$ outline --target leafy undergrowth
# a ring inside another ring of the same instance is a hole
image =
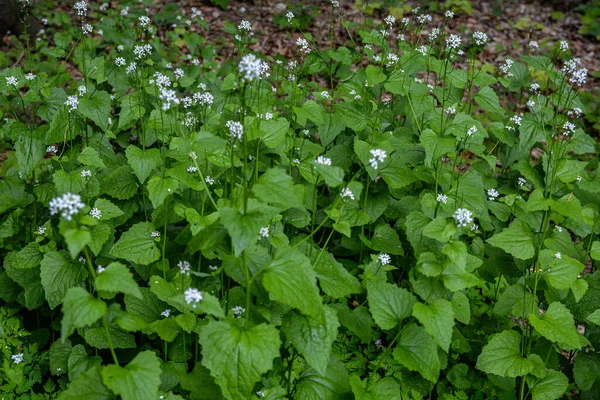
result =
[[[247,43],[260,39],[251,21],[226,25],[225,35],[235,42],[237,53],[221,64],[212,59],[215,47],[204,40],[202,16],[195,10],[160,10],[149,15],[136,1],[113,6],[79,3],[67,14],[55,11],[49,19],[47,33],[53,37],[33,42],[21,66],[0,73],[1,107],[5,117],[0,133],[7,156],[0,182],[0,299],[1,390],[4,399],[39,399],[340,399],[593,398],[600,390],[600,310],[600,276],[594,269],[600,259],[600,182],[596,144],[580,127],[585,110],[579,99],[588,75],[563,40],[543,49],[531,42],[520,59],[507,59],[497,67],[477,61],[489,39],[484,32],[449,32],[444,25],[431,26],[429,16],[416,10],[404,19],[346,27],[353,36],[344,47],[316,48],[310,35],[297,35],[294,60],[248,53]],[[344,22],[333,1],[330,24]],[[288,25],[298,28],[296,16],[287,14]]]

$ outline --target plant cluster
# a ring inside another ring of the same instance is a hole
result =
[[[594,397],[600,390],[600,273],[595,271],[600,259],[600,181],[596,143],[581,128],[585,107],[579,99],[588,75],[563,39],[544,49],[532,41],[519,59],[505,58],[499,66],[482,65],[478,58],[492,39],[484,32],[453,32],[451,10],[439,26],[418,9],[398,20],[390,15],[379,23],[348,24],[333,0],[328,22],[345,26],[347,45],[317,46],[310,34],[292,33],[293,57],[251,52],[248,45],[258,39],[256,24],[247,20],[224,26],[236,49],[230,59],[217,61],[215,47],[205,39],[207,26],[199,9],[181,10],[168,5],[152,14],[135,2],[89,4],[79,0],[68,14],[58,11],[46,20],[48,34],[28,47],[23,65],[0,72],[1,142],[7,156],[0,180],[0,327],[0,391],[6,399],[284,399],[457,399]],[[302,30],[292,11],[285,17],[291,28]]]

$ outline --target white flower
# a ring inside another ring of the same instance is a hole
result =
[[[537,93],[540,88],[540,85],[536,83],[532,83],[530,87],[530,91],[533,93]]]
[[[122,45],[118,45],[117,47],[117,51],[118,51],[120,52],[124,50],[124,46]]]
[[[144,45],[136,45],[134,48],[133,52],[135,56],[136,59],[140,59],[145,58],[145,57],[150,55],[152,51],[152,47],[149,43]]]
[[[348,198],[352,200],[355,200],[355,197],[353,193],[350,189],[346,187],[347,188],[342,189],[342,191],[340,195],[343,198]]]
[[[86,261],[85,257],[80,255],[78,258],[78,261],[81,263],[85,263]]]
[[[193,304],[193,308],[195,308],[198,303],[203,300],[203,296],[202,292],[195,288],[188,288],[184,293],[184,298],[187,304]]]
[[[126,64],[126,60],[122,57],[117,57],[115,60],[115,64],[117,67],[121,67],[125,65]]]
[[[246,309],[240,306],[236,306],[231,309],[234,318],[239,318],[245,313]]]
[[[22,353],[12,354],[11,357],[12,361],[16,364],[23,362],[24,358],[24,354]]]
[[[32,73],[29,73],[25,75],[25,79],[29,81],[34,80],[36,76]]]
[[[18,81],[15,77],[11,76],[7,76],[9,77],[6,77],[6,83],[8,86],[12,86],[17,87],[18,85]]]
[[[569,45],[567,41],[566,40],[562,40],[560,41],[559,42],[559,47],[562,52],[565,52],[569,50]]]
[[[236,121],[229,120],[228,122],[227,120],[226,126],[229,130],[230,136],[230,140],[235,141],[233,140],[237,139],[242,142],[244,132],[244,128],[242,124],[240,122]]]
[[[529,99],[526,104],[527,104],[527,105],[530,109],[534,107],[535,106],[535,102],[531,99]]]
[[[380,149],[372,149],[371,148],[370,153],[373,157],[369,159],[370,166],[375,169],[379,168],[379,163],[383,163],[387,157],[387,153],[384,150]]]
[[[97,274],[100,274],[105,271],[105,267],[101,266],[103,265],[98,265],[96,269]]]
[[[331,166],[332,164],[332,160],[329,158],[321,155],[317,157],[314,162],[317,164]]]
[[[208,92],[203,92],[205,93],[194,93],[193,98],[196,103],[202,106],[209,106],[213,104],[214,98],[212,94]]]
[[[191,266],[189,262],[184,260],[183,261],[179,261],[177,265],[179,267],[181,275],[189,275],[191,268]]]
[[[218,266],[210,265],[209,264],[209,269],[212,271],[216,271],[218,268]]]
[[[521,177],[519,177],[517,181],[517,185],[520,187],[523,187],[527,182],[525,178]]]
[[[432,19],[431,15],[426,14],[422,14],[417,16],[417,20],[420,24],[424,24],[427,22],[431,22],[432,20]]]
[[[210,176],[206,176],[205,178],[205,182],[209,185],[210,185],[214,184],[214,179]]]
[[[561,226],[557,225],[555,225],[555,229],[560,233],[564,230],[563,229]]]
[[[444,204],[447,204],[448,198],[447,196],[442,194],[438,194],[436,201],[440,202]]]
[[[337,0],[332,0],[331,3],[333,8],[339,8],[340,6],[339,1]],[[260,397],[262,397],[265,395],[263,394],[264,395]]]
[[[293,13],[290,11],[289,10],[285,16],[287,19],[289,24],[290,22],[291,24],[292,19],[295,17]]]
[[[445,15],[446,18],[451,19],[454,17],[454,12],[453,12],[449,10],[447,11],[446,11],[444,15]]]
[[[391,263],[391,258],[388,254],[384,253],[383,253],[378,256],[378,258],[379,262],[383,265],[387,265]]]
[[[81,2],[76,2],[73,7],[77,12],[77,15],[80,16],[86,16],[87,14],[87,3],[84,1],[79,1]]]
[[[461,43],[461,39],[459,35],[453,34],[451,34],[446,40],[446,44],[449,49],[455,49],[459,47]]]
[[[581,182],[583,179],[583,177],[579,175],[580,176],[577,176],[576,180],[577,182]]]
[[[179,68],[178,68],[173,71],[176,80],[180,79],[184,74],[184,73],[183,69]]]
[[[309,43],[306,39],[302,38],[298,38],[296,41],[296,46],[297,44],[300,48],[300,51],[306,54],[310,53],[311,51],[310,46],[309,48]]]
[[[562,127],[564,130],[563,134],[566,136],[567,136],[574,133],[576,128],[575,124],[574,124],[570,122],[565,122]]]
[[[529,47],[532,51],[536,51],[539,50],[539,45],[537,41],[530,41],[528,45]]]
[[[509,75],[509,71],[512,66],[514,63],[515,62],[511,59],[505,59],[504,64],[500,65],[499,69],[500,69],[502,73],[510,77],[512,74]]]
[[[69,110],[67,111],[71,112],[75,110],[77,110],[79,104],[79,100],[77,96],[75,95],[71,95],[73,96],[68,96],[67,99],[64,104],[68,106],[69,108]]]
[[[166,318],[170,317],[171,311],[170,309],[164,309],[166,310],[162,311],[160,315]]]
[[[330,95],[328,91],[323,91],[320,93],[323,98],[326,99],[330,98]]]
[[[82,27],[82,33],[86,35],[92,33],[93,27],[89,24],[84,24]]]
[[[47,229],[46,227],[40,226],[39,226],[37,230],[37,234],[40,235],[46,234],[45,233]]]
[[[129,75],[136,71],[137,67],[137,66],[136,62],[132,62],[127,66],[126,70],[126,74]]]
[[[86,178],[88,178],[92,176],[92,174],[90,170],[82,170],[81,173],[81,177],[85,179]]]
[[[120,14],[122,15],[120,16],[124,16],[128,15],[129,10],[129,6],[126,6],[125,8],[121,10]]]
[[[458,228],[459,227],[464,227],[470,225],[473,221],[472,213],[470,210],[463,208],[458,208],[453,215],[453,216],[457,223]]]
[[[499,196],[499,192],[494,188],[492,188],[487,190],[488,199],[491,201],[495,201]]]
[[[446,107],[445,113],[449,115],[453,115],[456,114],[456,108],[452,106],[447,108]]]
[[[239,30],[247,33],[251,31],[252,29],[250,22],[246,20],[242,20],[238,26],[238,28]]]
[[[244,80],[250,81],[257,78],[261,78],[262,68],[262,61],[253,54],[246,54],[241,60],[238,67],[240,73],[243,77]]]
[[[256,395],[261,398],[264,397],[265,397],[265,393],[261,390],[260,390],[256,392]],[[333,0],[332,2],[333,8],[335,8],[339,7],[339,4],[337,0]]]
[[[187,168],[187,172],[189,173],[193,173],[197,172],[197,168],[194,166],[190,166]]]
[[[99,6],[99,10],[102,11],[106,11],[108,9],[109,5],[109,3],[103,3]]]
[[[560,252],[558,252],[554,254],[555,258],[560,259],[562,258],[562,256]]]
[[[473,224],[470,228],[470,230],[474,232],[475,231],[479,228],[477,224]]]
[[[138,19],[141,27],[146,27],[151,22],[149,17],[145,16],[140,16]]]
[[[479,31],[477,31],[473,33],[473,37],[475,41],[475,42],[478,46],[482,46],[486,44],[488,41],[488,37],[486,33]]]
[[[417,46],[416,51],[424,56],[428,56],[427,55],[429,51],[429,47],[424,45],[422,45],[418,47]]]
[[[477,130],[476,126],[472,126],[467,132],[467,136],[470,137],[472,137],[476,132],[477,134]]]
[[[81,209],[85,207],[85,204],[81,202],[81,196],[71,193],[67,193],[62,196],[54,198],[50,201],[49,205],[50,211],[50,215],[55,215],[60,213],[61,216],[69,221],[72,220],[72,216],[78,213]]]
[[[47,153],[51,153],[55,155],[56,154],[58,150],[56,146],[55,145],[51,145],[47,147],[46,151]]]
[[[573,83],[579,86],[581,86],[587,82],[587,79],[588,71],[585,67],[574,72],[569,80],[570,83]]]
[[[160,232],[156,231],[152,231],[150,236],[153,238],[159,238],[161,236]]]
[[[100,212],[102,211],[97,208],[93,208],[90,210],[90,214],[93,218],[100,219],[101,219],[102,213]]]
[[[195,160],[197,159],[197,157],[196,153],[192,151],[192,152],[189,153],[189,157]]]
[[[268,238],[270,234],[268,225],[267,227],[261,227],[259,233],[262,238]]]
[[[392,15],[387,15],[389,16],[385,17],[384,21],[389,28],[392,28],[395,23],[395,17]]]
[[[435,41],[438,37],[440,32],[439,28],[433,28],[431,32],[429,33],[428,37],[430,41]]]
[[[80,97],[83,97],[87,92],[87,88],[83,85],[82,85],[78,87],[78,93]]]
[[[575,107],[567,112],[567,115],[572,118],[579,118],[583,115],[583,111],[579,107]]]

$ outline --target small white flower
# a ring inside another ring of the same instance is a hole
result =
[[[101,265],[98,265],[96,269],[97,274],[100,274],[105,271],[106,268]]]
[[[87,14],[87,2],[83,1],[79,1],[81,2],[76,2],[73,7],[77,12],[77,15],[80,16],[86,16]]]
[[[348,198],[352,200],[355,200],[355,197],[352,191],[347,187],[343,189],[340,195],[343,198]]]
[[[212,271],[216,271],[218,268],[218,266],[210,265],[209,264],[209,269]]]
[[[209,185],[213,185],[215,181],[214,180],[214,179],[210,177],[212,176],[206,176],[205,178],[205,182]]]
[[[451,106],[451,107],[446,108],[445,113],[448,115],[455,115],[456,113],[457,112],[455,107]]]
[[[527,104],[527,105],[530,109],[534,107],[535,106],[535,102],[531,99],[529,99],[526,104]]]
[[[536,83],[532,83],[530,87],[530,91],[533,93],[537,93],[539,91],[540,87],[540,85]]]
[[[572,123],[567,121],[563,125],[564,132],[562,133],[566,136],[570,136],[569,135],[574,133],[576,128],[575,124]]]
[[[392,15],[387,15],[389,16],[385,17],[384,21],[389,28],[391,28],[394,26],[395,22],[395,17]]]
[[[477,224],[473,224],[470,228],[470,230],[474,232],[475,230],[476,232],[478,228],[479,228]]]
[[[34,80],[36,76],[32,73],[29,73],[25,75],[25,79],[29,81]]]
[[[68,96],[67,99],[64,104],[69,107],[69,110],[67,111],[71,112],[75,110],[77,110],[79,104],[79,100],[77,96],[75,95],[70,95],[72,96]]]
[[[495,201],[499,196],[499,192],[494,188],[492,188],[487,190],[487,193],[489,201]]]
[[[564,230],[563,229],[561,226],[557,225],[555,225],[555,229],[560,233]]]
[[[562,52],[565,52],[569,50],[569,45],[567,41],[566,40],[562,40],[560,41],[559,42],[559,47]]]
[[[292,19],[295,17],[293,13],[290,11],[289,10],[285,16],[287,19],[289,24],[290,22],[291,24]]]
[[[183,75],[184,77],[184,73],[183,69],[179,68],[178,68],[173,71],[176,80],[180,79]]]
[[[197,172],[197,168],[194,166],[190,166],[187,168],[187,172],[189,173],[193,173]]]
[[[171,312],[171,310],[169,309],[164,309],[166,310],[162,311],[160,315],[164,317],[164,318],[168,318],[170,316]]]
[[[581,182],[583,179],[583,177],[581,176],[577,176],[576,180],[577,182]]]
[[[300,47],[300,51],[306,54],[310,53],[311,51],[309,43],[306,39],[302,38],[300,38],[296,40],[296,45]]]
[[[189,157],[195,160],[197,159],[197,157],[196,153],[192,151],[191,153],[190,151]]]
[[[159,238],[161,235],[159,231],[154,231],[152,232],[151,233],[151,237],[154,238]]]
[[[256,395],[261,398],[265,397],[265,393],[261,390],[260,390],[256,392]],[[333,0],[332,3],[333,8],[338,8],[339,6],[339,4],[337,0]]]
[[[78,87],[78,93],[80,97],[83,97],[87,92],[87,88],[83,85],[82,85]]]
[[[317,157],[314,162],[315,162],[316,164],[332,166],[332,160],[329,158],[321,155]]]
[[[433,28],[431,32],[429,33],[428,37],[431,42],[435,41],[439,36],[440,31],[439,28]]]
[[[387,265],[391,263],[391,258],[388,254],[384,253],[381,253],[378,257],[379,262],[383,265]]]
[[[437,198],[436,199],[437,202],[440,202],[444,204],[447,204],[448,198],[447,196],[442,194],[438,194]]]
[[[554,254],[555,258],[560,259],[562,258],[562,256],[560,252],[558,252]]]
[[[90,34],[92,33],[93,27],[89,24],[84,24],[82,27],[82,31],[84,35]]]
[[[509,75],[509,71],[512,66],[514,63],[515,62],[511,59],[505,59],[504,64],[500,65],[499,69],[500,69],[502,73],[510,77],[513,74]]]
[[[520,187],[523,187],[527,182],[525,178],[521,177],[519,177],[517,181],[517,185]]]
[[[78,261],[81,263],[85,263],[86,261],[85,257],[80,255],[78,258]]]
[[[454,12],[453,12],[449,10],[445,12],[445,17],[449,19],[452,19],[454,16]]]
[[[451,34],[446,40],[446,44],[449,49],[455,49],[459,47],[461,43],[461,39],[459,35],[453,34]]]
[[[124,50],[124,46],[122,45],[118,45],[117,47],[117,51],[118,51],[120,52]]]
[[[458,208],[453,215],[453,216],[457,223],[458,228],[459,227],[464,227],[470,225],[473,221],[472,213],[470,210],[463,208]]]
[[[81,196],[77,194],[67,193],[59,197],[54,198],[49,202],[50,214],[53,216],[60,213],[61,216],[67,220],[72,220],[72,216],[76,214],[86,206],[81,200]]]
[[[58,150],[56,146],[55,145],[51,145],[47,147],[46,152],[48,153],[52,153],[53,155],[57,154]]]
[[[230,120],[226,122],[226,126],[229,130],[230,134],[230,140],[234,141],[236,139],[242,142],[244,131],[243,125],[239,122]]]
[[[472,126],[467,132],[467,136],[470,137],[472,137],[476,132],[477,134],[477,130],[476,126]]]
[[[479,31],[477,31],[473,33],[473,37],[475,41],[475,42],[478,46],[482,46],[486,44],[488,41],[488,37],[486,33]]]
[[[23,362],[24,358],[24,354],[22,353],[12,354],[11,357],[12,361],[16,364]]]
[[[125,65],[126,65],[126,60],[122,57],[117,57],[115,60],[115,64],[117,67],[121,67]]]
[[[240,306],[236,306],[231,309],[234,318],[240,318],[246,311],[246,309]]]
[[[150,18],[146,16],[140,16],[138,19],[141,27],[145,27],[151,23]]]
[[[328,91],[323,91],[320,93],[323,98],[326,99],[330,98],[330,95]]]
[[[379,163],[383,163],[387,157],[387,153],[384,150],[380,149],[372,149],[371,148],[370,153],[373,157],[369,159],[370,166],[375,169],[379,168]]]
[[[250,22],[246,20],[242,20],[238,26],[238,29],[243,32],[248,33],[252,30],[252,28]]]
[[[177,265],[179,267],[181,275],[188,275],[190,274],[191,266],[189,262],[184,260],[183,261],[179,261]]]
[[[188,288],[184,293],[184,298],[187,304],[193,304],[193,308],[196,308],[196,306],[199,302],[203,300],[203,296],[202,292],[195,288]]]
[[[268,238],[270,235],[269,227],[268,226],[266,227],[261,227],[259,233],[262,238]]]
[[[535,51],[539,50],[540,47],[538,42],[536,41],[530,41],[528,45],[530,49],[530,50]]]
[[[91,177],[92,175],[91,171],[89,170],[82,170],[81,173],[81,177],[85,179]]]
[[[90,210],[90,214],[93,218],[100,219],[101,219],[102,213],[100,212],[102,211],[97,208],[93,208]]]
[[[46,227],[40,226],[37,229],[37,234],[40,235],[44,235],[47,229]]]
[[[424,45],[422,45],[418,47],[417,46],[416,51],[419,53],[424,56],[428,56],[427,55],[429,52],[429,47]]]

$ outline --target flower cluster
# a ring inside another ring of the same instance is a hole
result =
[[[231,309],[234,318],[240,318],[246,311],[246,309],[240,306],[236,306]]]
[[[253,54],[246,54],[241,60],[238,67],[240,74],[244,80],[249,81],[260,78],[263,71],[263,62]]]
[[[477,46],[484,46],[488,41],[488,37],[486,33],[479,31],[477,31],[473,33],[473,38]]]
[[[230,136],[230,140],[234,141],[236,139],[240,141],[242,141],[244,132],[244,128],[242,124],[240,122],[236,121],[229,120],[228,122],[227,120],[226,126],[229,130]]]
[[[189,262],[184,260],[183,261],[179,261],[177,265],[179,267],[181,275],[188,275],[190,274],[191,266]]]
[[[472,212],[470,210],[463,208],[458,208],[453,215],[454,219],[456,220],[458,228],[459,227],[464,227],[469,225],[472,224],[473,220]]]
[[[316,160],[315,158],[315,163],[317,164],[331,166],[332,164],[332,160],[329,158],[322,155],[319,155]]]
[[[195,288],[188,288],[184,293],[184,299],[186,303],[192,305],[194,309],[195,308],[199,302],[203,300],[203,293],[197,289]]]
[[[56,215],[60,213],[61,216],[67,220],[72,220],[73,215],[77,214],[77,213],[86,206],[81,200],[81,196],[77,194],[67,193],[62,196],[54,198],[50,201],[49,206],[51,215]]]
[[[369,159],[370,166],[375,169],[379,168],[379,164],[384,162],[387,157],[387,152],[381,149],[373,149],[369,151],[372,157],[372,158]]]

